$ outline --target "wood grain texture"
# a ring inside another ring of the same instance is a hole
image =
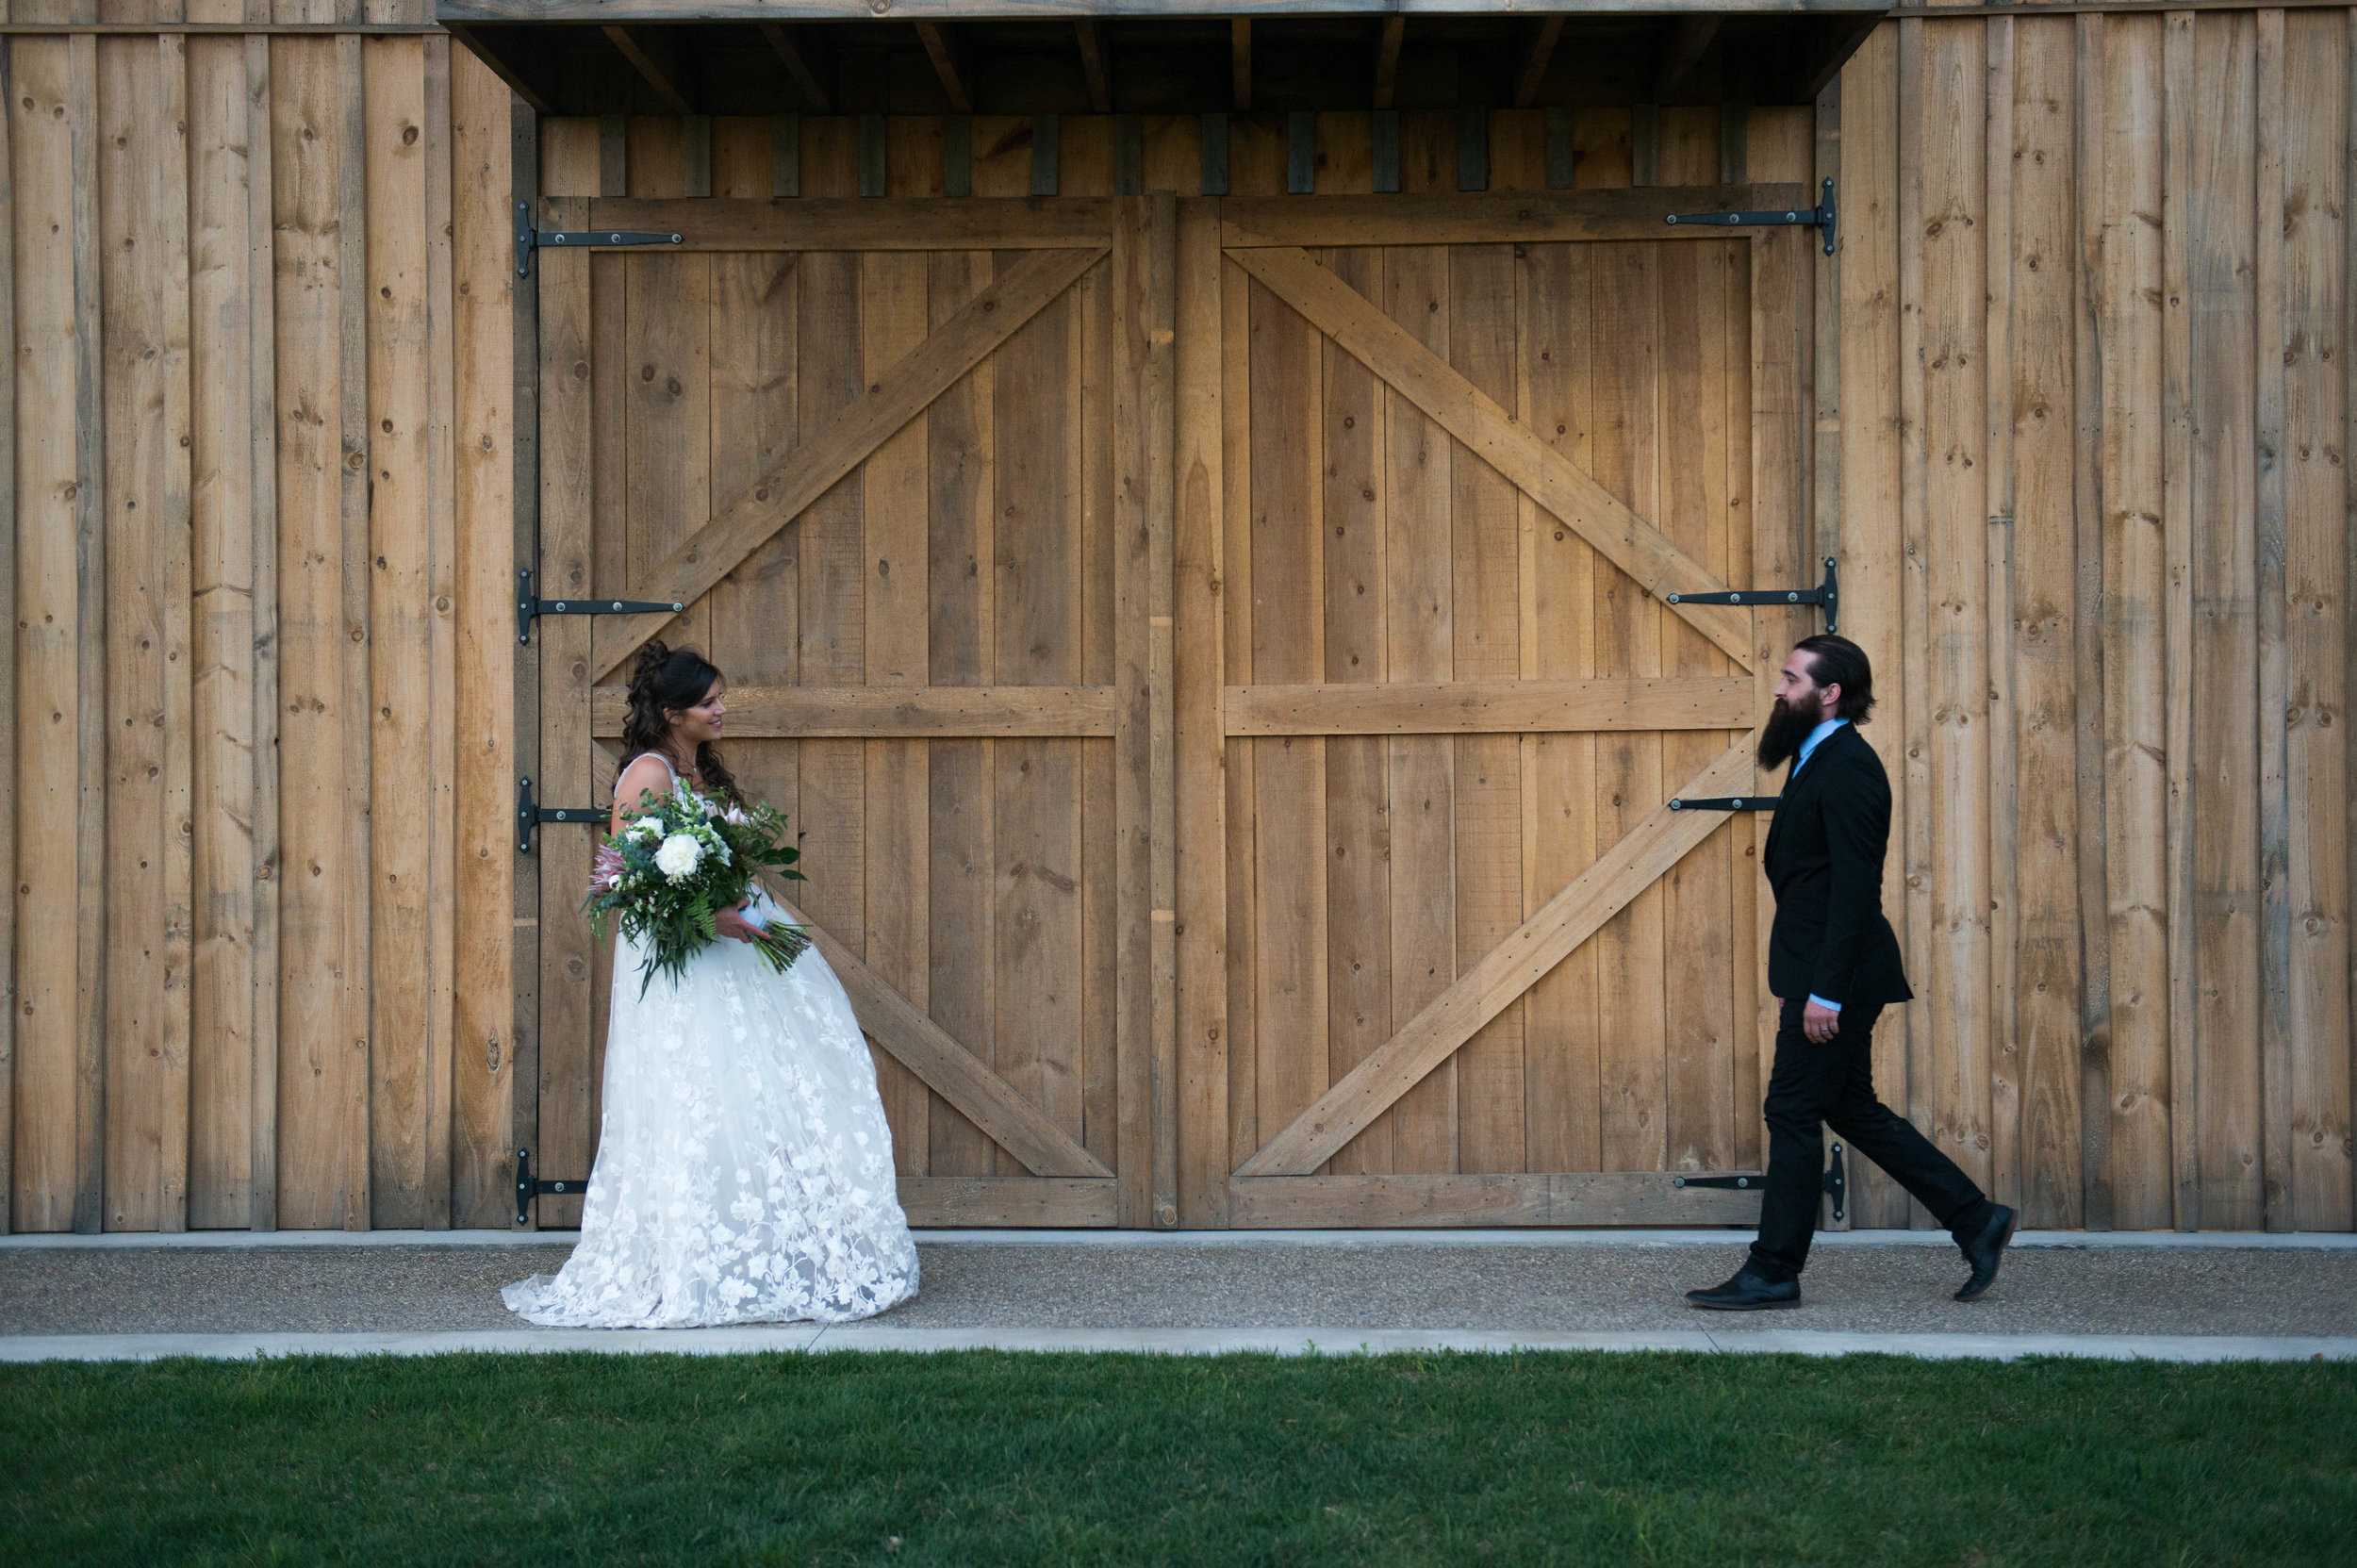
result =
[[[1519,426],[1497,404],[1370,304],[1298,251],[1271,249],[1232,252],[1252,275],[1357,355],[1468,448],[1587,537],[1591,545],[1657,598],[1674,591],[1693,594],[1726,588],[1701,565],[1678,550],[1639,513]],[[1726,607],[1683,602],[1673,610],[1747,668],[1751,654],[1740,617]]]
[[[733,686],[729,692],[728,731],[733,738],[948,736],[1113,736],[1117,731],[1116,688],[1110,686],[1007,685],[1001,686],[939,685],[927,686]],[[600,737],[619,737],[627,711],[626,691],[604,685],[594,696],[593,723]]]
[[[1653,678],[1531,679],[1470,677],[1456,681],[1397,681],[1235,686],[1226,691],[1222,719],[1230,735],[1503,734],[1732,729],[1745,726],[1752,717],[1753,681],[1748,677],[1682,676]]]
[[[1439,1177],[1373,1176],[1262,1177],[1237,1180],[1233,1207],[1236,1228],[1418,1228],[1521,1226],[1755,1226],[1759,1201],[1755,1194],[1721,1189],[1678,1189],[1668,1173],[1532,1174]]]
[[[1047,200],[993,198],[978,190],[972,198],[947,199],[925,196],[769,198],[758,199],[608,196],[591,202],[582,233],[617,230],[681,234],[680,252],[787,251],[928,252],[942,250],[1104,249],[1112,241],[1115,206],[1109,198],[1075,196]],[[806,129],[806,161],[824,148],[828,140]]]
[[[17,395],[14,368],[17,361],[13,107],[0,102],[0,165],[11,177],[0,187],[0,353],[7,354],[9,370],[0,374],[0,605],[17,606],[18,511],[16,450]],[[16,815],[12,805],[0,809],[0,870],[9,878],[9,889],[0,900],[0,994],[8,1003],[0,1007],[0,1235],[14,1229],[9,1212],[14,1189],[15,1092],[16,937],[19,905],[16,890]],[[8,782],[12,800],[17,786],[17,638],[12,630],[0,637],[0,701],[8,710],[0,721],[0,781]],[[0,40],[0,79],[6,79],[9,68],[8,41]]]
[[[2289,713],[2286,403],[2288,370],[2277,346],[2286,339],[2285,136],[2291,110],[2286,97],[2285,19],[2282,11],[2265,11],[2256,17],[2255,173],[2255,506],[2258,734],[2257,784],[2259,922],[2259,1115],[2265,1228],[2277,1232],[2295,1225],[2290,1180],[2293,1087],[2290,1079],[2293,1042],[2288,730]]]
[[[503,1226],[513,1193],[504,1187],[517,1082],[510,1000],[519,962],[511,916],[516,869],[504,820],[488,807],[507,791],[516,773],[519,716],[506,699],[515,680],[518,647],[500,621],[513,584],[512,518],[518,410],[514,404],[514,280],[509,246],[509,94],[470,52],[452,56],[453,304],[455,653],[453,712],[455,745],[452,921],[466,937],[456,944],[453,1018],[453,1123],[451,1133],[451,1223],[457,1228]]]
[[[1336,234],[1347,234],[1355,243],[1370,245],[1566,242],[1607,240],[1658,241],[1723,238],[1705,225],[1668,225],[1665,215],[1815,206],[1816,192],[1805,183],[1750,186],[1706,181],[1675,187],[1593,189],[1567,191],[1518,190],[1510,202],[1481,194],[1423,193],[1331,197],[1311,206],[1277,199],[1231,198],[1223,207],[1223,242],[1232,249],[1329,244]]]

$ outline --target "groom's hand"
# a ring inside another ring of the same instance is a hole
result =
[[[716,929],[720,936],[749,943],[754,940],[756,928],[744,919],[740,912],[747,905],[740,905],[734,908],[718,911],[715,916]]]
[[[1824,1007],[1814,1001],[1809,1001],[1805,1006],[1803,1023],[1805,1034],[1810,1042],[1821,1045],[1838,1033],[1839,1026],[1839,1013],[1836,1010]]]

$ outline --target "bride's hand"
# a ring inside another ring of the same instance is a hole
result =
[[[715,916],[716,929],[720,936],[749,943],[755,939],[757,929],[743,917],[741,911],[750,905],[751,901],[749,898],[744,904],[717,912]]]

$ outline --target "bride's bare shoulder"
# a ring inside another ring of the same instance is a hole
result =
[[[628,764],[617,780],[616,801],[627,804],[635,804],[643,793],[664,794],[668,790],[670,782],[668,771],[660,758],[650,752],[642,754]]]

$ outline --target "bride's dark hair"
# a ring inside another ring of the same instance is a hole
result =
[[[637,655],[628,688],[629,704],[622,734],[626,760],[650,751],[669,755],[671,726],[665,710],[681,711],[699,705],[723,672],[692,649],[670,650],[660,639],[649,641]],[[730,800],[740,799],[735,782],[711,742],[699,745],[695,761],[707,793]]]

